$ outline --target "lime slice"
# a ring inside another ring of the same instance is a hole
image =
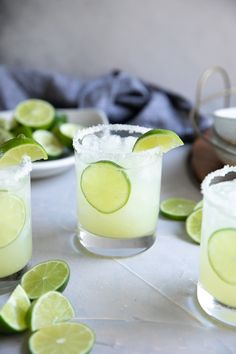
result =
[[[147,150],[158,147],[159,146],[160,147],[162,152],[167,152],[172,149],[177,147],[183,145],[183,142],[177,134],[172,131],[168,130],[160,129],[155,129],[149,131],[138,138],[133,148],[134,153],[135,152],[139,152]]]
[[[36,130],[33,134],[33,138],[40,144],[43,146],[49,157],[55,158],[61,156],[63,152],[63,147],[57,138],[50,132],[46,130]]]
[[[30,337],[29,344],[30,352],[33,354],[47,354],[51,353],[70,354],[86,354],[90,353],[94,345],[95,339],[95,334],[90,328],[83,324],[79,323],[62,323],[43,329],[42,329],[35,333]]]
[[[55,115],[55,111],[52,105],[45,101],[37,99],[30,99],[20,103],[16,108],[14,114],[16,119],[19,123],[28,127],[41,129],[45,129],[49,127],[53,121]]]
[[[65,288],[69,280],[70,274],[69,266],[66,262],[59,260],[51,260],[39,264],[35,266],[23,275],[21,280],[21,284],[27,293],[30,299],[36,299],[45,293],[52,290],[63,291]]]
[[[0,333],[11,333],[24,331],[27,327],[26,320],[26,315],[31,305],[30,301],[27,295],[22,287],[18,285],[11,295],[7,302],[0,310]]]
[[[17,137],[10,140],[6,142],[0,146],[0,167],[5,167],[13,165],[17,165],[20,164],[24,156],[29,156],[32,162],[33,161],[42,159],[47,160],[47,154],[43,147],[35,141],[22,135]]]
[[[201,238],[201,234],[202,216],[202,208],[197,208],[199,209],[194,210],[188,217],[186,221],[186,230],[189,237],[195,242],[200,244]]]
[[[82,173],[80,183],[81,189],[86,199],[91,206],[95,208],[99,212],[108,214],[113,213],[119,210],[126,205],[129,198],[131,189],[131,185],[127,175],[123,170],[122,167],[110,161],[104,161],[99,161],[88,166]]]
[[[232,228],[228,228],[226,229],[222,229],[218,230],[211,235],[208,241],[208,255],[209,261],[214,271],[222,281],[231,285],[236,285],[236,229]]]
[[[196,203],[194,201],[186,199],[174,198],[170,198],[161,202],[160,209],[162,214],[166,217],[170,219],[177,220],[184,220],[190,215],[193,210]]]
[[[84,128],[84,127],[78,124],[69,123],[65,123],[58,126],[55,132],[59,139],[66,147],[71,148],[72,146],[73,138],[77,132],[79,130]]]
[[[20,234],[25,224],[26,214],[24,202],[17,196],[6,191],[0,191],[0,216],[1,214],[0,221],[0,249],[5,247],[16,239]]]
[[[2,128],[0,128],[0,145],[9,140],[13,138],[14,138],[13,134],[10,132]]]
[[[56,291],[51,291],[46,293],[33,303],[30,310],[28,315],[31,329],[33,331],[50,326],[54,324],[63,322],[72,319],[75,313],[73,308],[70,303],[68,299],[60,293]]]
[[[195,204],[194,211],[199,209],[202,208],[203,208],[203,200],[199,201],[196,205]]]

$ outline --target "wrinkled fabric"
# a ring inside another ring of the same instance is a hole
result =
[[[45,72],[37,70],[12,67],[0,66],[0,110],[13,109],[21,101],[30,98],[38,98],[46,100],[53,104],[57,108],[72,108],[76,107],[81,108],[92,107],[101,109],[107,114],[108,118],[111,123],[121,123],[136,124],[152,128],[162,128],[174,130],[178,134],[186,141],[192,141],[194,134],[189,117],[189,115],[192,105],[186,98],[157,86],[146,83],[138,78],[121,71],[114,71],[108,74],[92,80],[83,80],[58,73]],[[203,130],[207,128],[207,122],[200,117],[200,128]]]

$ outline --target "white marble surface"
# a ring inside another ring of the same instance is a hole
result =
[[[236,353],[236,338],[235,331],[212,321],[200,310],[196,298],[196,286],[198,277],[199,247],[189,241],[185,232],[184,223],[160,219],[158,225],[158,240],[151,249],[136,257],[124,259],[104,259],[86,254],[73,248],[73,237],[76,226],[75,197],[75,177],[73,169],[64,174],[44,180],[36,180],[32,182],[32,207],[34,250],[32,264],[52,258],[62,258],[69,263],[71,270],[71,279],[65,292],[75,308],[78,320],[88,324],[96,331],[97,339],[93,354],[145,354],[159,353],[164,354],[219,354]],[[198,201],[200,197],[199,190],[189,177],[186,166],[189,147],[185,146],[165,156],[163,168],[161,199],[173,196],[192,198]],[[0,354],[27,354],[27,334],[8,337],[0,337]]]

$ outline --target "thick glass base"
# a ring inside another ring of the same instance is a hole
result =
[[[209,315],[214,318],[224,323],[225,324],[236,327],[236,308],[235,308],[225,305],[217,300],[210,294],[204,289],[200,283],[198,283],[197,290],[197,295],[198,301],[203,310]]]
[[[13,274],[9,276],[2,278],[0,278],[0,295],[3,294],[7,293],[14,289],[16,285],[20,280],[23,274],[29,269],[29,265],[26,265],[24,268]]]
[[[107,257],[128,257],[136,255],[150,248],[154,243],[156,238],[155,234],[142,237],[132,238],[127,239],[121,238],[115,238],[101,237],[82,229],[80,229],[78,235],[78,241],[85,249],[94,254]]]

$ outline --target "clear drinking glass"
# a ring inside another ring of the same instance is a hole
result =
[[[23,270],[30,260],[32,252],[31,210],[30,205],[30,179],[31,163],[26,157],[20,166],[9,167],[0,169],[0,289],[7,286],[8,281],[14,280],[18,278]]]
[[[158,218],[162,162],[162,154],[158,147],[144,152],[131,152],[137,138],[149,130],[143,127],[123,125],[101,125],[79,131],[74,139],[75,154],[76,158],[78,222],[79,231],[78,238],[80,243],[91,252],[106,256],[130,256],[141,252],[147,249],[154,243],[156,236],[156,227]]]
[[[236,326],[236,167],[231,167],[227,166],[222,169],[216,171],[208,175],[205,179],[202,185],[202,189],[204,197],[203,204],[202,236],[201,243],[200,274],[197,292],[198,300],[202,308],[211,316],[227,324]]]

